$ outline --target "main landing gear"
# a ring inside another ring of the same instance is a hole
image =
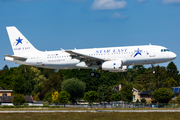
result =
[[[98,68],[97,73],[94,72],[94,68],[93,70],[90,74],[91,77],[94,77],[99,78],[100,77],[99,70]]]
[[[99,78],[100,76],[100,74],[98,73],[92,72],[91,71],[90,76],[93,77]]]

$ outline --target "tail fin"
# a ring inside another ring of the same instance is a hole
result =
[[[8,34],[11,44],[14,54],[15,55],[19,55],[19,54],[35,51],[39,51],[27,40],[17,28],[13,26],[9,27],[6,27]]]

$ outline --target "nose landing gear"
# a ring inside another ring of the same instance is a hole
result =
[[[155,65],[151,64],[153,70],[153,74],[155,74],[154,66]]]

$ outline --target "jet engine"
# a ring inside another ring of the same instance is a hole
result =
[[[119,61],[107,61],[103,63],[102,64],[101,68],[102,66],[102,70],[108,70],[110,72],[125,72],[129,69],[128,68],[127,66],[123,66],[123,62],[121,60]]]
[[[122,69],[109,70],[109,72],[127,72],[128,70],[128,66],[123,66]]]

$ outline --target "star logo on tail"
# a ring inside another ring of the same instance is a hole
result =
[[[139,55],[143,55],[141,54],[142,50],[139,50],[139,47],[138,49],[134,51],[137,53],[133,56],[136,57],[139,53]]]
[[[20,37],[17,39],[15,40],[17,41],[16,46],[20,43],[22,44],[22,40],[24,39],[20,39]]]

